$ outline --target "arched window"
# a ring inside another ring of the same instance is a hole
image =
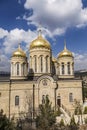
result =
[[[45,104],[45,95],[42,95],[42,104]]]
[[[46,72],[48,72],[48,58],[50,57],[46,56]]]
[[[57,105],[60,106],[61,106],[61,99],[60,94],[58,94],[57,99]]]
[[[19,104],[19,96],[17,94],[15,97],[15,106],[18,106]]]
[[[38,57],[34,56],[34,62],[35,72],[37,72],[37,58]]]
[[[70,62],[68,62],[67,65],[67,71],[69,75],[70,73]]]
[[[19,63],[16,64],[17,68],[17,75],[19,75]]]
[[[64,69],[64,63],[62,61],[62,74],[66,73],[64,71],[65,67]]]
[[[40,67],[42,73],[43,71],[43,56],[40,56]]]
[[[42,104],[45,104],[46,100],[49,100],[49,95],[48,94],[46,95],[42,95]]]
[[[73,102],[73,93],[69,93],[69,102]]]

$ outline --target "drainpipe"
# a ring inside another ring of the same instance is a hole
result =
[[[34,120],[35,112],[35,85],[33,83],[33,118]]]
[[[58,89],[58,85],[56,81],[56,83],[55,94],[55,111],[56,109],[56,90]]]
[[[11,111],[10,107],[11,101],[11,78],[9,81],[9,121],[10,119],[10,115]]]

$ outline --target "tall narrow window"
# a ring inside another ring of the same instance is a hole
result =
[[[69,102],[73,102],[73,93],[69,93]]]
[[[48,72],[48,56],[46,56],[46,72]]]
[[[41,72],[43,72],[43,57],[41,55],[40,59],[41,67]]]
[[[42,104],[45,104],[45,95],[42,95]]]
[[[64,69],[64,63],[62,61],[62,74],[66,73],[64,71],[65,67]]]
[[[69,75],[70,73],[70,62],[68,62],[67,65],[67,71]]]
[[[17,75],[19,75],[19,63],[17,63]]]
[[[35,65],[34,63],[35,68],[35,72],[37,72],[37,58],[38,57],[34,56],[34,61]]]
[[[61,104],[61,99],[60,95],[58,96],[57,97],[57,104],[60,108]]]
[[[19,96],[15,96],[15,106],[18,106],[19,104]]]
[[[49,100],[49,95],[48,94],[46,95],[42,95],[42,104],[45,104],[46,100]]]

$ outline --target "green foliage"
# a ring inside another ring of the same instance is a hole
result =
[[[84,122],[85,120],[85,124],[87,124],[87,118],[85,118]]]
[[[70,130],[78,130],[79,128],[78,124],[76,124],[74,116],[71,118],[71,119],[69,127],[70,127]]]
[[[0,113],[0,130],[15,130],[14,125],[12,121],[9,121],[9,120],[3,112],[3,110],[1,110]]]
[[[83,80],[83,85],[82,89],[83,95],[83,99],[87,98],[87,85]]]
[[[75,113],[74,111],[75,115],[79,115],[82,114],[82,107],[79,101],[75,100]]]
[[[55,116],[60,116],[62,113],[60,110],[59,106],[58,108],[59,109],[55,111]]]
[[[84,98],[87,98],[87,87],[85,87],[83,93],[84,91]]]
[[[75,119],[74,116],[71,118],[70,125],[72,126],[76,125]]]
[[[65,126],[64,121],[62,118],[60,122],[60,127],[63,126]]]
[[[42,130],[47,130],[51,127],[53,126],[53,125],[56,121],[56,117],[54,111],[51,106],[51,104],[47,96],[46,99],[45,104],[41,104],[39,107],[40,111],[40,114],[37,116],[36,121],[36,127]]]
[[[84,111],[84,112],[82,113],[87,114],[87,106],[86,108],[85,106]]]

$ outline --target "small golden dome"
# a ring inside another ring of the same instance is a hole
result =
[[[49,49],[51,49],[50,43],[42,37],[41,32],[39,32],[39,34],[37,38],[31,42],[30,46],[30,50],[31,49],[38,47],[43,47]],[[40,29],[39,31],[41,31]]]
[[[20,44],[17,50],[13,52],[12,57],[18,56],[25,57],[26,57],[26,53],[21,49]]]
[[[63,51],[59,53],[58,58],[65,57],[73,57],[72,51],[71,53],[66,47],[66,45],[65,43],[64,50]]]
[[[54,57],[52,57],[52,61],[55,62],[57,62],[57,59]]]

